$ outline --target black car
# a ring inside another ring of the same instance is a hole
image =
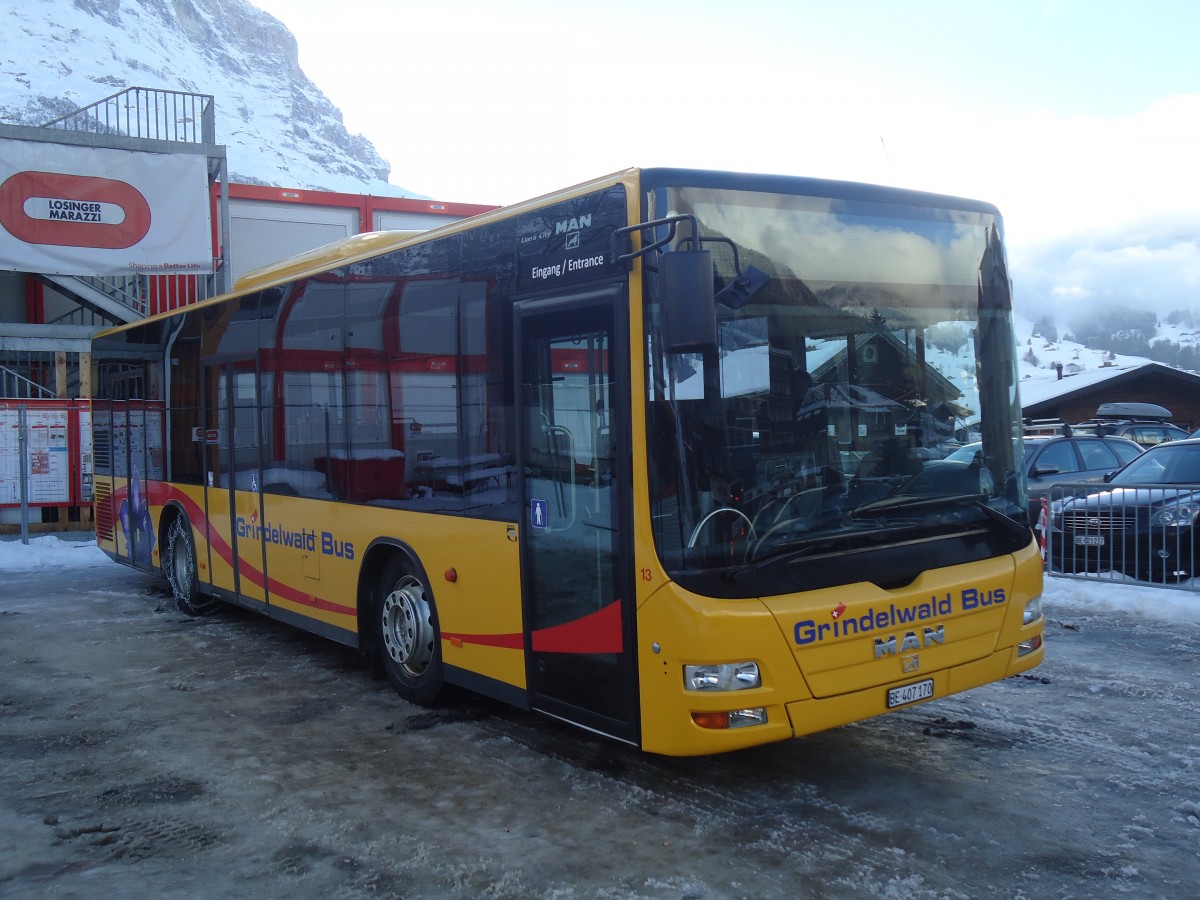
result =
[[[1066,572],[1116,571],[1136,579],[1163,582],[1186,580],[1196,576],[1196,524],[1200,514],[1200,440],[1174,441],[1151,448],[1107,480],[1107,484],[1098,491],[1088,486],[1058,488],[1051,493],[1051,511],[1047,550],[1051,568]]]
[[[1116,437],[1072,436],[1037,436],[1023,438],[1031,522],[1038,522],[1042,500],[1055,484],[1093,481],[1100,482],[1106,475],[1116,471],[1132,460],[1142,455],[1143,449],[1128,439]],[[945,458],[950,461],[970,462],[976,459],[982,447],[980,441],[960,447]]]

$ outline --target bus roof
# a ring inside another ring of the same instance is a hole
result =
[[[249,272],[240,277],[231,291],[200,301],[197,305],[217,302],[264,288],[315,275],[399,248],[426,236],[449,234],[480,223],[507,218],[558,200],[590,192],[606,186],[639,178],[642,188],[680,184],[751,191],[792,193],[860,201],[970,210],[1001,217],[993,205],[981,201],[872,184],[795,176],[665,167],[645,168],[631,167],[519,202],[448,223],[429,230],[364,232],[321,246]],[[101,332],[116,331],[147,321],[143,320],[114,326]],[[178,309],[160,312],[149,319],[173,315]]]
[[[234,292],[250,291],[281,280],[290,280],[306,273],[334,268],[351,260],[374,255],[423,232],[419,230],[395,230],[360,233],[295,255],[248,272],[236,281]]]

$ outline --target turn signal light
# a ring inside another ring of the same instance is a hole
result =
[[[767,714],[765,708],[755,708],[717,712],[691,712],[694,723],[700,727],[708,729],[719,730],[744,727],[763,724],[767,723]]]

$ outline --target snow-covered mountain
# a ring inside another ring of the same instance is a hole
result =
[[[1018,315],[1016,319],[1018,369],[1021,379],[1020,391],[1022,403],[1028,405],[1132,368],[1140,367],[1154,361],[1150,358],[1096,349],[1074,341],[1070,337],[1060,338],[1046,335],[1032,322]],[[1200,332],[1193,325],[1159,320],[1155,337],[1150,339],[1151,345],[1163,342],[1194,349],[1200,346]],[[1059,381],[1057,365],[1062,364],[1063,380]]]
[[[246,183],[393,196],[421,196],[389,183],[390,166],[365,137],[348,133],[338,108],[300,71],[296,39],[279,20],[243,0],[0,0],[4,39],[0,49],[0,122],[38,126],[134,86],[214,95],[218,142],[227,146],[231,181]]]
[[[1044,334],[1037,324],[1018,313],[1015,322],[1020,397],[1023,405],[1028,405],[1152,362],[1150,358],[1116,353],[1087,346],[1070,338]],[[964,330],[960,345],[953,341],[936,342],[926,350],[926,361],[962,390],[964,395],[959,402],[973,411],[979,410],[978,392],[972,348]],[[1151,343],[1167,341],[1183,347],[1197,347],[1200,343],[1200,334],[1194,326],[1160,321]],[[1056,332],[1066,334],[1066,328],[1055,328]],[[1062,367],[1062,380],[1057,372],[1059,363]]]

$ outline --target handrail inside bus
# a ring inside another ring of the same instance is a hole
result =
[[[547,442],[547,451],[552,461],[560,456],[560,449],[556,437],[560,435],[566,437],[566,463],[565,468],[570,494],[564,493],[562,482],[556,480],[556,492],[561,513],[568,516],[566,524],[559,528],[550,528],[547,523],[546,529],[552,531],[564,531],[570,529],[574,524],[576,516],[575,444],[572,432],[564,426],[556,425],[543,425],[543,432]]]

